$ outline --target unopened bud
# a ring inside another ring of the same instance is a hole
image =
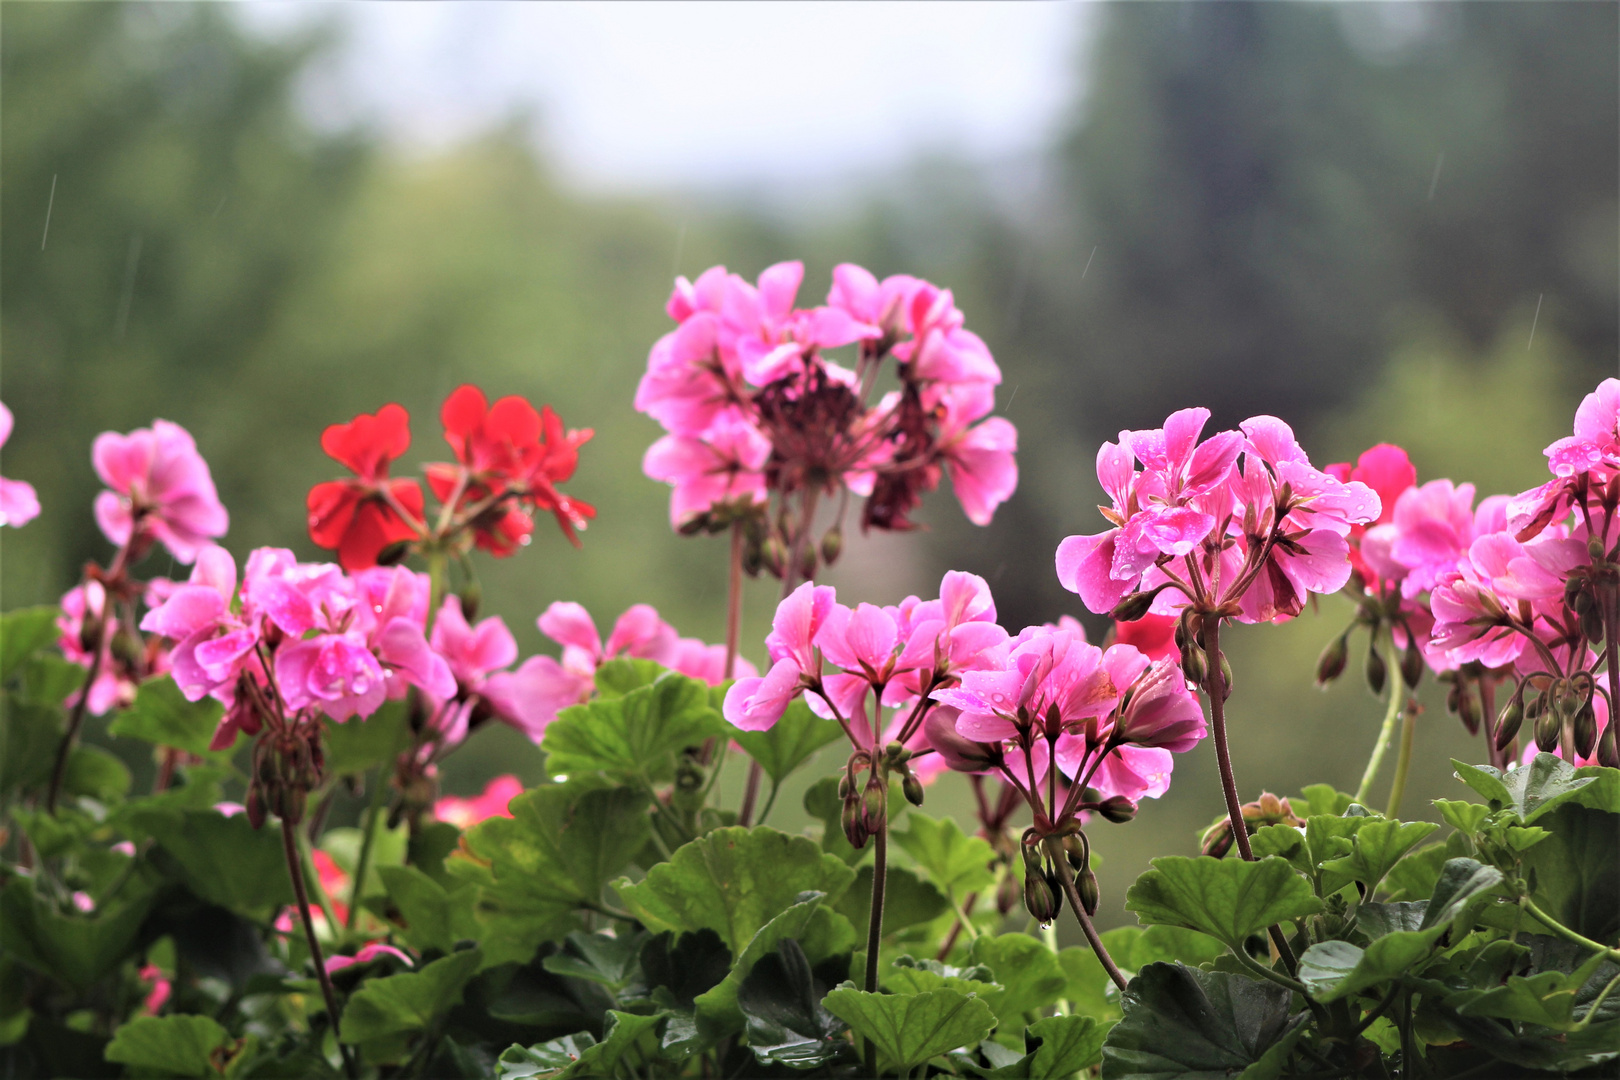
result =
[[[1042,862],[1041,850],[1038,844],[1023,843],[1019,846],[1026,872],[1040,872]]]
[[[402,563],[409,553],[412,544],[412,540],[399,540],[387,544],[380,549],[376,557],[376,565],[384,567],[390,567]]]
[[[1099,806],[1098,811],[1105,819],[1113,823],[1120,824],[1127,823],[1133,819],[1138,809],[1137,804],[1123,796],[1116,795],[1106,800]]]
[[[1584,589],[1585,581],[1584,576],[1573,576],[1565,580],[1564,591],[1564,605],[1580,612],[1591,606],[1591,595]]]
[[[1221,858],[1230,850],[1234,841],[1229,818],[1224,818],[1209,827],[1202,836],[1200,847],[1203,855]]]
[[[843,539],[841,527],[836,526],[823,535],[820,547],[822,561],[829,567],[835,563],[841,554]]]
[[[1233,670],[1223,650],[1220,656],[1220,668],[1222,684],[1222,694],[1223,700],[1230,698],[1234,688]]]
[[[1601,614],[1596,605],[1593,605],[1580,615],[1582,631],[1588,639],[1594,645],[1603,641],[1604,637],[1604,625]]]
[[[904,776],[902,783],[902,789],[906,800],[914,806],[922,807],[924,800],[924,787],[920,780],[913,774],[907,772]]]
[[[255,784],[249,787],[245,807],[245,813],[250,824],[256,830],[262,827],[266,819],[266,811],[259,787]]]
[[[1593,536],[1588,539],[1587,547],[1590,558],[1595,561],[1602,560],[1604,556],[1604,546],[1600,537]]]
[[[761,559],[763,566],[770,570],[773,575],[780,577],[785,573],[787,558],[787,551],[781,540],[773,535],[766,540],[762,546]]]
[[[475,619],[481,606],[482,596],[482,589],[480,583],[475,579],[469,579],[458,593],[464,618],[469,622]]]
[[[1369,687],[1375,695],[1382,695],[1387,679],[1387,666],[1374,642],[1369,644],[1365,667],[1365,677]]]
[[[845,799],[842,814],[842,825],[847,841],[856,849],[863,849],[869,835],[861,810],[861,803],[858,798]]]
[[[1058,894],[1054,892],[1044,873],[1037,869],[1026,871],[1024,883],[1024,903],[1031,916],[1040,924],[1046,925],[1054,921],[1060,911]]]
[[[1202,649],[1196,645],[1183,648],[1181,656],[1181,664],[1184,676],[1189,683],[1199,686],[1203,685],[1208,675],[1207,659]]]
[[[1539,750],[1551,753],[1558,745],[1562,726],[1558,711],[1550,708],[1543,710],[1536,720],[1534,731],[1534,738]]]
[[[862,808],[865,822],[871,831],[881,828],[885,817],[886,805],[886,792],[883,785],[874,777],[865,787],[862,794]]]
[[[850,774],[847,772],[840,776],[837,789],[838,798],[847,802],[853,790],[853,784]]]
[[[1482,718],[1480,701],[1474,692],[1465,686],[1459,686],[1458,715],[1470,735],[1477,734]]]
[[[1591,757],[1598,738],[1597,722],[1592,702],[1588,701],[1576,714],[1573,724],[1573,741],[1576,755],[1581,758]]]
[[[1599,764],[1609,768],[1620,768],[1620,747],[1617,743],[1615,724],[1612,720],[1605,728],[1597,743],[1596,752],[1596,757]]]
[[[1078,894],[1085,912],[1089,916],[1094,916],[1098,909],[1100,901],[1100,888],[1095,874],[1088,869],[1077,876],[1076,883]]]
[[[813,580],[818,569],[818,557],[815,548],[807,545],[801,554],[798,569],[799,576],[806,581]]]
[[[1515,738],[1522,724],[1525,712],[1521,696],[1515,695],[1499,713],[1495,738],[1496,749],[1501,752]]]
[[[1089,857],[1090,853],[1089,842],[1083,833],[1077,832],[1063,837],[1063,845],[1065,854],[1072,869],[1076,872],[1083,872],[1089,868]]]
[[[1117,622],[1135,622],[1147,615],[1158,590],[1144,592],[1135,592],[1121,600],[1110,612],[1110,617]]]
[[[1338,678],[1346,668],[1348,653],[1348,631],[1331,640],[1319,656],[1316,669],[1316,685],[1324,687]]]
[[[1420,681],[1424,667],[1424,660],[1415,636],[1409,633],[1409,640],[1401,659],[1401,671],[1402,677],[1408,689],[1415,689]],[[1471,730],[1477,730],[1477,718],[1475,724]]]

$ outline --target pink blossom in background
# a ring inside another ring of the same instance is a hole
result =
[[[209,470],[188,431],[168,421],[158,419],[150,429],[138,429],[125,435],[105,431],[93,442],[92,457],[96,472],[109,489],[97,495],[94,508],[98,524],[110,542],[122,546],[130,541],[137,521],[148,534],[163,543],[178,561],[189,564],[206,541],[224,535],[228,528],[229,516],[219,501]]]
[[[172,994],[172,982],[160,967],[149,963],[141,968],[137,974],[138,979],[149,986],[148,992],[143,1000],[142,1011],[145,1015],[158,1015]]]
[[[58,646],[66,659],[87,669],[94,663],[92,649],[85,646],[85,627],[87,618],[93,621],[105,613],[106,591],[100,582],[92,580],[65,593],[59,602],[61,612],[56,621],[59,633]],[[122,673],[112,654],[112,640],[118,631],[119,621],[114,613],[106,613],[106,629],[102,639],[101,658],[95,681],[87,688],[70,694],[64,703],[70,708],[76,704],[81,693],[88,693],[86,708],[91,715],[103,715],[113,709],[126,707],[133,702],[136,688],[133,682]]]
[[[1175,617],[1150,613],[1137,620],[1115,622],[1116,641],[1121,644],[1131,645],[1152,661],[1179,657],[1179,649],[1175,641],[1175,631],[1178,621]]]
[[[480,795],[464,798],[449,796],[438,799],[434,804],[434,814],[437,819],[454,825],[462,831],[492,817],[513,817],[507,804],[523,791],[523,785],[516,776],[508,774],[496,777],[489,781]]]
[[[732,409],[720,415],[702,439],[689,436],[666,435],[648,448],[642,467],[647,476],[673,485],[670,511],[672,523],[678,530],[685,522],[720,505],[739,501],[751,504],[763,503],[768,498],[763,468],[771,452],[771,444],[752,423]]]
[[[35,518],[40,512],[40,506],[34,488],[28,483],[0,477],[0,526],[20,527]],[[13,417],[11,411],[0,402],[0,447],[4,446],[13,428]]]
[[[412,958],[400,949],[382,942],[373,941],[364,945],[353,955],[337,955],[327,958],[324,969],[330,973],[355,965],[369,962],[388,955],[400,961],[407,967],[415,967]]]

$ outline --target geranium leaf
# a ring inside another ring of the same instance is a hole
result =
[[[1392,901],[1415,901],[1429,897],[1433,892],[1443,865],[1448,856],[1447,843],[1434,843],[1418,849],[1396,864],[1385,879],[1388,898]]]
[[[61,915],[53,905],[35,895],[33,879],[19,875],[0,892],[0,952],[49,977],[57,978],[81,992],[128,958],[136,946],[138,935],[153,901],[150,893],[133,886],[113,905],[86,916]]]
[[[500,1080],[521,1080],[543,1076],[548,1080],[571,1080],[575,1077],[610,1077],[618,1075],[622,1064],[634,1076],[658,1056],[659,1046],[656,1031],[666,1014],[640,1015],[610,1010],[605,1013],[603,1041],[598,1042],[588,1033],[583,1032],[527,1048],[513,1045],[499,1057],[496,1076]]]
[[[1005,992],[991,1005],[1002,1025],[1022,1026],[1022,1016],[1028,1012],[1044,1008],[1058,1000],[1066,988],[1067,980],[1057,955],[1042,942],[1026,934],[1013,933],[996,936],[984,935],[974,941],[970,951],[972,962],[984,965]]]
[[[818,717],[801,699],[795,699],[774,726],[764,731],[732,731],[730,735],[775,783],[779,783],[823,747],[843,738],[843,730],[835,720]]]
[[[1247,937],[1275,923],[1318,912],[1323,904],[1313,895],[1311,887],[1284,859],[1273,857],[1253,862],[1230,859],[1171,856],[1152,860],[1152,869],[1140,877],[1127,893],[1127,909],[1136,912],[1143,922],[1180,926],[1210,935],[1238,951]]]
[[[586,1053],[597,1045],[595,1038],[588,1032],[581,1032],[529,1047],[514,1045],[502,1053],[497,1062],[497,1080],[527,1080],[544,1075],[548,1080],[584,1059]]]
[[[663,779],[673,772],[672,752],[702,744],[708,737],[729,734],[729,727],[712,707],[706,685],[674,672],[665,672],[650,684],[635,687],[619,697],[609,697],[564,709],[547,728],[540,747],[547,754],[546,768],[549,775],[575,777],[600,774],[614,780],[638,778]]]
[[[103,1053],[107,1061],[128,1066],[138,1074],[183,1077],[218,1076],[210,1057],[232,1041],[228,1032],[212,1018],[200,1015],[171,1015],[162,1017],[141,1016],[119,1027]]]
[[[1338,791],[1329,784],[1312,784],[1303,788],[1301,794],[1291,801],[1294,811],[1297,815],[1308,819],[1313,816],[1341,816],[1354,800],[1352,795]]]
[[[1371,896],[1389,872],[1406,854],[1440,827],[1428,822],[1405,823],[1392,820],[1372,820],[1358,830],[1353,837],[1351,851],[1348,855],[1325,862],[1322,866],[1322,893],[1327,896],[1352,881],[1362,882]]]
[[[1363,903],[1356,908],[1356,928],[1371,941],[1394,932],[1420,930],[1427,905],[1427,901],[1405,901],[1390,903]]]
[[[996,855],[988,842],[981,838],[966,835],[952,818],[935,819],[913,812],[908,817],[906,831],[891,831],[891,840],[910,856],[940,889],[959,899],[972,892],[988,887],[995,879],[989,868]]]
[[[0,683],[9,682],[28,657],[52,644],[58,638],[57,617],[61,614],[58,608],[50,606],[39,606],[14,610],[0,616]]]
[[[1539,820],[1552,834],[1521,853],[1523,868],[1535,883],[1533,898],[1550,915],[1578,933],[1598,941],[1613,942],[1620,933],[1620,846],[1615,842],[1620,833],[1620,815],[1572,803],[1564,803]]]
[[[1473,899],[1498,885],[1504,879],[1501,871],[1470,858],[1453,858],[1444,864],[1426,908],[1421,928],[1426,930],[1432,927],[1449,925]]]
[[[450,955],[427,965],[420,970],[367,980],[350,998],[344,1009],[341,1024],[341,1039],[347,1043],[360,1043],[394,1034],[427,1028],[439,1016],[461,1001],[463,988],[482,962],[480,950],[472,949]]]
[[[1261,1060],[1303,1024],[1306,1014],[1289,1018],[1290,990],[1227,972],[1205,972],[1178,964],[1154,963],[1143,968],[1122,994],[1123,1019],[1109,1030],[1102,1049],[1102,1074],[1105,1080],[1136,1080],[1235,1076]]]
[[[323,748],[327,774],[334,776],[352,775],[365,772],[392,760],[403,745],[407,717],[404,702],[389,701],[364,720],[352,719],[343,723],[324,720]]]
[[[377,866],[376,870],[387,891],[389,898],[402,917],[402,924],[396,930],[407,944],[418,950],[433,949],[449,953],[457,941],[479,936],[474,910],[476,891],[470,884],[458,883],[448,889],[413,866]]]
[[[774,951],[761,957],[737,989],[736,1003],[745,1019],[746,1036],[751,1049],[762,1064],[784,1064],[801,1069],[815,1068],[850,1054],[851,1046],[841,1035],[848,1029],[846,1024],[821,1005],[827,988],[815,978],[809,961],[795,940],[783,939]]]
[[[1504,774],[1489,766],[1471,766],[1453,759],[1458,777],[1495,806],[1510,808],[1520,817],[1522,824],[1529,825],[1543,814],[1574,797],[1581,789],[1597,782],[1597,774],[1582,775],[1556,755],[1539,752],[1528,764]]]
[[[991,1071],[987,1076],[992,1080],[1064,1080],[1098,1062],[1108,1027],[1088,1016],[1069,1015],[1049,1017],[1029,1025],[1025,1032],[1026,1040],[1039,1039],[1039,1047],[1016,1062]]]
[[[49,776],[65,723],[65,717],[59,705],[28,704],[11,694],[0,695],[0,792],[6,793],[43,784]]]
[[[557,952],[543,958],[541,967],[555,974],[588,980],[618,991],[640,973],[643,950],[652,940],[650,935],[623,933],[616,935],[602,933],[588,934],[576,931],[567,935]]]
[[[761,826],[750,829],[735,827],[719,829],[678,849],[670,860],[653,867],[639,884],[622,878],[614,887],[632,914],[650,929],[681,931],[709,928],[716,931],[733,955],[739,955],[765,923],[797,902],[804,892],[823,892],[825,903],[837,903],[853,881],[856,874],[837,857],[823,853],[814,841]]]
[[[198,755],[206,755],[223,713],[222,703],[210,698],[189,702],[169,675],[143,682],[137,690],[134,702],[114,718],[107,731],[112,735],[138,739],[161,746],[173,747]]]
[[[810,892],[758,930],[738,955],[723,979],[696,999],[698,1024],[704,1033],[714,1038],[740,1030],[745,1022],[737,1004],[737,995],[742,981],[761,959],[774,951],[783,940],[792,939],[805,942],[813,960],[824,959],[828,945],[847,950],[853,946],[855,935],[853,927],[841,916],[824,908],[820,893]],[[828,925],[836,920],[836,930]]]
[[[986,1037],[994,1026],[994,1016],[987,1002],[946,987],[918,994],[875,994],[842,987],[828,993],[821,1004],[831,1013],[842,1019],[858,1037],[874,1042],[883,1058],[903,1075],[926,1061],[960,1047],[972,1045]]]
[[[595,671],[594,682],[600,699],[619,699],[634,690],[653,684],[667,669],[652,660],[625,657],[606,661]]]
[[[1226,947],[1210,936],[1176,926],[1154,925],[1146,927],[1131,926],[1114,928],[1101,934],[1105,948],[1128,977],[1150,963],[1178,961],[1190,967],[1197,967],[1226,954]],[[1118,1019],[1121,1013],[1115,986],[1090,947],[1065,947],[1058,956],[1068,981],[1063,996],[1077,1013],[1091,1016],[1102,1022]]]
[[[153,839],[157,845],[156,857],[160,867],[165,865],[198,896],[251,918],[262,918],[272,911],[295,901],[278,828],[254,829],[244,813],[227,817],[213,809],[182,809],[145,803],[132,806],[126,818],[133,829]]]
[[[949,903],[935,886],[908,869],[890,865],[887,872],[883,916],[883,931],[886,937],[910,927],[933,920],[949,910]],[[858,868],[856,879],[837,906],[837,910],[855,926],[865,926],[869,918],[874,867],[869,863]]]
[[[1446,929],[1443,925],[1420,931],[1393,931],[1374,939],[1365,950],[1347,941],[1328,941],[1312,945],[1299,959],[1298,977],[1322,1001],[1333,1001],[1373,987],[1383,989],[1406,973],[1416,973],[1422,960]]]

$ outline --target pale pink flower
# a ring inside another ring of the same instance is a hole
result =
[[[740,502],[759,505],[768,499],[763,468],[771,453],[771,442],[750,422],[733,409],[721,413],[700,438],[668,434],[650,446],[643,460],[643,470],[650,478],[672,484],[670,511],[672,524],[678,529],[691,519],[722,504]]]
[[[516,776],[508,774],[495,777],[488,782],[481,794],[465,798],[449,796],[438,799],[434,804],[434,815],[438,820],[447,822],[464,831],[483,821],[495,817],[513,817],[507,804],[524,790],[521,782]]]
[[[384,956],[390,956],[402,962],[408,967],[414,967],[414,961],[402,950],[382,942],[371,942],[364,945],[353,955],[335,955],[326,959],[325,968],[328,974],[353,965],[366,963]]]
[[[59,633],[58,645],[66,659],[88,669],[93,663],[93,652],[84,642],[86,620],[105,617],[105,629],[102,636],[101,657],[96,679],[89,687],[70,694],[64,704],[73,707],[83,692],[88,694],[86,709],[92,715],[102,715],[115,708],[123,708],[133,703],[136,688],[133,682],[123,676],[113,659],[111,643],[118,631],[119,621],[116,615],[106,610],[106,591],[100,582],[92,580],[67,592],[58,603],[62,613],[56,620]]]
[[[779,604],[765,645],[773,665],[764,676],[739,678],[728,691],[723,706],[723,714],[730,723],[744,730],[766,730],[773,726],[793,699],[803,688],[805,675],[820,676],[820,659],[815,647],[815,640],[836,606],[836,595],[833,588],[806,582]]]
[[[140,628],[176,642],[171,656],[173,677],[187,700],[196,701],[212,693],[229,702],[231,688],[244,668],[257,668],[255,651],[260,639],[257,621],[245,619],[231,608],[236,594],[236,566],[229,552],[211,543],[200,549],[188,583],[173,587],[165,601],[145,616]]]
[[[28,483],[0,477],[0,526],[21,527],[40,513],[40,506],[34,488]],[[0,448],[8,439],[13,427],[13,417],[11,411],[0,402]]]
[[[92,456],[96,472],[111,490],[102,492],[95,501],[95,517],[109,541],[122,546],[130,541],[137,522],[144,531],[164,544],[178,561],[189,564],[206,541],[224,535],[229,525],[228,514],[219,501],[209,470],[188,431],[168,421],[156,420],[151,429],[138,429],[125,435],[104,431],[93,443]]]
[[[138,970],[137,977],[142,982],[148,984],[149,988],[142,1005],[142,1014],[155,1016],[159,1013],[172,994],[172,982],[160,967],[149,963]]]

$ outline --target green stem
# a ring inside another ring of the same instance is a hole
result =
[[[1096,957],[1110,978],[1121,991],[1125,990],[1128,982],[1106,948],[1085,910],[1077,888],[1073,872],[1064,850],[1056,839],[1048,839],[1047,844],[1047,854],[1059,872],[1060,880],[1070,907]]]
[[[971,919],[962,902],[955,897],[954,890],[947,888],[946,893],[947,898],[963,929],[968,935],[970,941],[975,940],[980,936],[980,931],[972,924]],[[1053,932],[1055,941],[1055,930]]]
[[[1605,954],[1609,960],[1620,964],[1620,949],[1611,948],[1584,936],[1562,924],[1544,911],[1526,896],[1522,901],[1525,910],[1552,931],[1555,935],[1573,943],[1581,945],[1591,950]]]
[[[396,754],[391,754],[378,768],[373,791],[364,823],[364,832],[356,867],[353,875],[345,929],[354,929],[381,814],[385,804],[389,770],[393,764]]]
[[[765,803],[760,812],[758,823],[763,826],[776,800],[779,789],[779,783],[772,779],[770,790]]]
[[[1390,799],[1385,817],[1392,819],[1397,817],[1406,784],[1414,744],[1417,713],[1416,708],[1407,708],[1403,722],[1402,737]],[[1400,681],[1397,673],[1396,680]]]
[[[315,898],[332,933],[336,936],[338,929],[342,924],[336,919],[330,898],[314,869],[312,851],[308,837],[298,830],[297,845],[304,875],[312,890]]]
[[[346,1047],[339,1037],[341,1015],[334,990],[315,931],[309,905],[309,900],[296,826],[282,818],[281,824],[284,852],[292,885],[311,956],[327,1009],[333,1032],[346,1074],[353,1080],[358,1074]]]
[[[887,872],[887,821],[885,815],[874,834],[874,870],[867,942],[864,988],[867,993],[877,993],[879,957]],[[866,1050],[866,1065],[869,1076],[877,1077],[877,1045],[868,1039]]]
[[[1050,951],[1055,955],[1060,953],[1055,922],[1042,928],[1042,940]],[[1064,1016],[1069,1015],[1071,1011],[1069,1003],[1066,998],[1060,998],[1055,1004],[1057,1015]]]
[[[424,634],[430,634],[438,611],[443,604],[448,568],[446,555],[442,549],[434,547],[427,553],[428,572],[430,583],[430,598]]]
[[[1369,803],[1373,783],[1384,756],[1393,737],[1397,719],[1400,715],[1405,686],[1391,640],[1386,652],[1387,662],[1386,670],[1390,672],[1391,686],[1388,704],[1382,726],[1355,796],[1355,801],[1365,806]],[[1380,642],[1376,640],[1369,644],[1369,648],[1377,648]]]

